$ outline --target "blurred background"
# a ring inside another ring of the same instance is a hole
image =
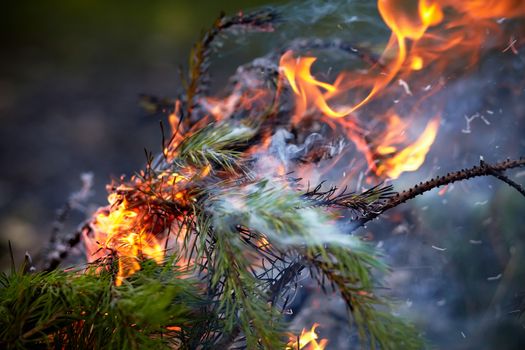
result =
[[[36,253],[49,236],[56,211],[80,185],[80,174],[87,171],[94,172],[95,203],[105,204],[105,185],[112,178],[139,170],[145,164],[144,147],[156,153],[160,148],[159,116],[148,116],[139,106],[139,93],[174,97],[180,90],[178,67],[187,63],[191,46],[223,11],[230,14],[269,3],[263,0],[227,1],[200,0],[190,1],[156,0],[146,2],[91,0],[69,1],[53,0],[42,2],[37,0],[24,2],[15,1],[4,3],[0,12],[0,150],[0,244],[2,269],[7,267],[7,240],[11,240],[18,258],[26,250]],[[223,75],[218,68],[216,75],[223,80],[237,65],[231,65]]]
[[[21,261],[25,249],[35,255],[48,241],[56,212],[81,185],[80,174],[88,171],[94,173],[94,204],[105,205],[105,184],[123,174],[132,174],[144,166],[144,148],[156,152],[160,149],[159,116],[150,116],[139,107],[139,93],[173,97],[181,90],[178,66],[186,67],[191,46],[222,10],[229,14],[268,5],[269,1],[151,0],[147,2],[90,0],[65,1],[55,0],[41,1],[30,0],[4,3],[0,15],[0,252],[0,266],[3,271],[9,267],[7,240],[12,242],[16,258]],[[493,179],[483,178],[455,185],[440,195],[436,190],[396,210],[362,230],[382,248],[393,270],[389,283],[392,293],[400,302],[399,312],[415,321],[437,348],[458,349],[525,348],[522,314],[525,272],[525,200],[515,191]],[[438,138],[424,165],[418,172],[404,175],[394,183],[398,190],[435,175],[477,164],[481,155],[489,162],[525,155],[525,89],[523,83],[525,67],[525,48],[517,46],[517,54],[496,52],[485,56],[473,75],[452,82],[443,95],[449,97]],[[372,49],[388,40],[388,32],[377,15],[374,1],[311,1],[306,9],[277,1],[271,4],[289,6],[285,12],[291,21],[281,26],[287,36],[255,34],[243,40],[224,41],[224,46],[212,61],[214,85],[221,87],[238,66],[264,54],[286,40],[298,36],[342,36]],[[346,348],[355,341],[355,334],[348,332],[341,300],[333,296],[320,298],[314,285],[305,280],[303,291],[299,292],[292,317],[297,328],[310,327],[314,321],[321,323],[320,334],[330,338],[328,349]],[[472,132],[465,134],[466,118],[481,113],[490,123],[476,116],[470,125]],[[525,172],[511,173],[511,178],[522,184],[525,179]],[[70,230],[82,221],[82,215],[70,219]]]

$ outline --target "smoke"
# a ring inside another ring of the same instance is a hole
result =
[[[523,291],[525,240],[520,234],[525,223],[522,213],[525,207],[521,197],[493,179],[483,178],[435,191],[409,203],[358,232],[380,245],[393,272],[389,280],[387,293],[398,299],[398,311],[413,321],[438,348],[495,348],[513,339],[515,348],[524,345],[519,316],[521,310],[513,304],[514,297]],[[519,46],[514,52],[496,47],[483,52],[478,68],[461,67],[418,89],[404,81],[398,87],[401,95],[409,95],[406,102],[395,100],[380,101],[384,105],[395,105],[408,112],[416,103],[412,95],[420,96],[436,86],[442,90],[426,101],[415,120],[409,121],[412,126],[432,117],[436,107],[443,108],[440,130],[423,166],[416,172],[403,174],[394,184],[397,191],[432,177],[478,163],[481,155],[488,162],[525,155],[525,85],[523,79],[525,64],[525,49]],[[253,61],[253,65],[265,69],[275,69],[275,52],[294,45],[308,52],[322,52],[315,75],[326,77],[349,62],[348,55],[332,49],[323,52],[321,45],[301,45],[297,38],[324,39],[340,38],[377,55],[390,35],[380,18],[374,1],[309,1],[278,7],[280,22],[262,49],[264,58]],[[293,133],[286,129],[278,129],[273,133],[268,149],[257,155],[256,172],[260,174],[276,174],[279,165],[301,176],[308,174],[303,183],[327,180],[329,184],[343,184],[360,191],[364,182],[364,171],[355,171],[360,155],[355,145],[333,143],[328,158],[320,160],[314,169],[296,165],[297,161],[324,145],[330,144],[332,135],[324,130],[311,130],[305,134]],[[341,336],[342,331],[330,317],[341,317],[340,305],[335,302],[326,304],[321,316],[308,301],[318,296],[310,283],[303,281],[310,289],[297,297],[293,317],[298,325],[307,318],[302,327],[315,320],[333,331],[329,335],[333,348],[344,348],[352,344],[353,335]],[[295,236],[281,244],[296,244],[308,238],[314,243],[335,242],[342,244],[355,244],[354,237],[348,241],[326,224],[317,211],[301,210],[298,214],[310,229],[305,236]],[[214,210],[223,211],[232,206],[245,215],[247,224],[279,240],[279,233],[263,224],[258,212],[247,204],[245,198],[252,194],[253,188],[244,188],[240,194],[221,194]],[[509,42],[523,34],[523,30],[511,24],[508,28]],[[365,108],[359,116],[373,124],[369,109]],[[241,68],[235,78],[238,83],[246,72]]]
[[[298,193],[287,185],[276,179],[269,180],[267,177],[253,184],[223,189],[219,189],[208,201],[208,210],[212,218],[214,228],[219,232],[233,232],[238,224],[260,233],[264,233],[272,243],[283,248],[291,246],[313,246],[327,244],[333,244],[357,249],[362,245],[356,237],[345,234],[336,227],[332,218],[319,208],[304,206],[304,202]]]

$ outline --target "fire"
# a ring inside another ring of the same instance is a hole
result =
[[[391,100],[394,104],[404,97],[399,95],[399,87],[391,83],[397,80],[414,105],[420,106],[440,89],[442,76],[455,69],[453,62],[461,62],[463,66],[458,68],[470,67],[476,61],[482,47],[495,44],[488,38],[502,39],[496,20],[502,17],[525,16],[525,2],[518,0],[496,0],[492,1],[472,0],[461,1],[443,0],[378,0],[378,9],[382,18],[391,31],[391,36],[383,51],[377,64],[369,68],[365,75],[342,71],[332,83],[320,81],[312,73],[312,67],[318,58],[309,56],[297,56],[291,51],[284,52],[280,61],[280,70],[295,96],[295,110],[291,122],[295,126],[307,119],[319,118],[336,130],[343,130],[348,138],[353,141],[366,160],[369,169],[378,177],[395,179],[404,172],[417,170],[423,163],[436,137],[439,127],[439,117],[432,118],[418,139],[411,144],[404,135],[411,125],[408,121],[425,114],[419,107],[408,113],[396,113],[394,105],[381,112],[381,107],[374,106],[371,111],[366,111],[368,120],[372,117],[376,126],[382,121],[389,127],[377,131],[370,129],[368,121],[363,121],[359,114],[364,106],[373,103],[381,95],[381,101]],[[365,134],[370,135],[371,142],[366,140]]]
[[[164,257],[164,253],[163,242],[147,232],[146,228],[143,224],[143,217],[138,210],[129,209],[129,204],[126,199],[120,200],[116,199],[116,195],[113,193],[109,195],[109,200],[112,205],[108,208],[99,209],[96,215],[93,225],[95,232],[95,237],[91,238],[85,236],[85,242],[89,242],[92,244],[86,244],[88,252],[88,258],[90,262],[106,256],[109,252],[118,252],[118,266],[119,270],[115,282],[117,286],[121,284],[123,280],[140,270],[140,259],[145,258],[154,259],[157,263],[161,263]]]
[[[188,174],[181,174],[169,171],[163,171],[148,180],[145,176],[141,178],[133,177],[129,185],[121,185],[113,189],[108,196],[109,205],[100,209],[95,213],[90,232],[83,236],[87,252],[88,261],[91,262],[111,256],[118,257],[118,271],[115,281],[116,286],[121,285],[125,279],[140,270],[140,262],[145,259],[150,259],[160,264],[164,260],[170,232],[178,232],[177,239],[172,245],[180,244],[184,240],[186,232],[184,225],[180,225],[178,218],[171,216],[166,216],[164,210],[151,204],[159,200],[176,202],[182,207],[187,206],[188,199],[184,188],[195,176],[202,177],[207,176],[210,172],[210,166],[205,166],[202,170],[188,169]],[[178,261],[179,266],[186,266],[187,262],[182,256]]]
[[[304,327],[299,337],[292,334],[289,335],[289,341],[286,350],[324,350],[328,342],[328,339],[322,339],[318,342],[318,336],[316,332],[316,328],[320,325],[315,322],[308,332]]]
[[[279,66],[280,78],[276,87],[270,87],[255,75],[245,75],[246,79],[236,83],[231,94],[224,98],[201,97],[198,103],[206,113],[191,129],[185,131],[181,102],[177,101],[169,118],[173,136],[163,146],[163,155],[167,165],[178,155],[178,147],[185,137],[209,122],[228,119],[238,112],[261,120],[261,125],[278,114],[272,112],[283,97],[286,83],[294,99],[294,110],[287,125],[292,129],[306,129],[313,125],[319,130],[321,125],[329,128],[332,136],[350,140],[356,149],[346,148],[333,156],[317,173],[323,175],[335,167],[337,162],[346,163],[340,185],[351,179],[362,170],[367,182],[398,178],[403,172],[414,171],[421,167],[438,134],[441,113],[435,110],[435,102],[430,106],[425,103],[446,84],[447,77],[471,67],[479,57],[482,47],[491,48],[503,43],[505,48],[508,38],[503,38],[497,19],[504,17],[525,16],[525,1],[517,0],[377,0],[378,11],[391,34],[377,61],[360,70],[342,72],[324,79],[317,78],[313,72],[317,57],[300,55],[288,50],[280,57]],[[92,223],[92,232],[84,237],[90,262],[109,255],[118,257],[117,285],[140,269],[141,259],[151,259],[159,263],[164,259],[169,233],[173,230],[178,231],[175,245],[184,242],[187,230],[182,223],[191,215],[182,209],[178,216],[170,216],[156,204],[166,200],[178,207],[189,208],[192,199],[188,192],[191,182],[214,174],[211,165],[196,169],[189,166],[176,173],[168,168],[152,169],[149,164],[145,171],[127,183],[111,188],[107,207],[99,209]],[[244,155],[264,156],[271,144],[274,130],[266,124],[258,144],[248,145]],[[306,166],[288,169],[286,164],[272,164],[270,174],[285,177],[291,170],[308,180],[310,169]],[[315,324],[311,331],[301,335],[306,339],[315,335]],[[416,137],[412,130],[420,127],[424,130]],[[319,348],[325,343],[315,342]],[[268,242],[261,240],[263,246]]]
[[[377,167],[376,174],[379,176],[385,175],[392,179],[398,178],[402,172],[418,170],[417,169],[422,165],[429,150],[435,139],[439,126],[440,118],[435,118],[430,121],[421,135],[414,143],[397,152],[395,156],[386,160]],[[392,148],[384,148],[378,149],[378,153],[385,152],[391,153],[396,151],[394,147],[390,146]]]
[[[313,57],[306,57],[294,59],[292,51],[287,51],[281,58],[280,66],[284,74],[288,80],[292,89],[298,97],[296,101],[296,110],[292,122],[296,123],[307,111],[310,104],[313,104],[326,115],[335,118],[340,118],[348,115],[349,111],[335,111],[328,105],[326,96],[321,89],[325,90],[328,93],[333,93],[337,91],[337,86],[319,81],[313,77],[310,71],[312,65],[317,59]]]

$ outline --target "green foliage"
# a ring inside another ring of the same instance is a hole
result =
[[[222,292],[219,297],[218,312],[224,315],[225,332],[231,332],[236,325],[240,326],[246,338],[248,348],[253,349],[258,348],[259,344],[266,349],[275,349],[284,348],[283,337],[283,329],[280,316],[265,300],[264,289],[260,287],[261,282],[250,271],[250,263],[246,256],[246,250],[251,248],[242,242],[238,233],[219,228],[215,232],[216,240],[214,262],[212,270],[212,286],[217,287],[220,283]]]
[[[7,349],[50,348],[95,349],[99,348],[116,349],[170,348],[170,342],[181,342],[185,340],[183,335],[184,329],[199,321],[198,308],[202,303],[194,284],[188,279],[183,279],[181,273],[174,270],[168,262],[163,268],[151,262],[145,262],[143,269],[119,287],[114,286],[112,272],[104,269],[97,273],[93,267],[85,271],[72,271],[66,272],[57,270],[47,273],[24,274],[19,271],[0,275],[0,346]],[[169,326],[178,326],[182,329],[176,332],[168,330]]]
[[[375,285],[372,271],[384,273],[388,270],[373,249],[353,236],[339,232],[331,219],[333,215],[323,207],[340,207],[373,205],[376,201],[385,196],[386,191],[380,188],[367,191],[363,195],[341,193],[342,197],[324,194],[324,200],[321,208],[317,206],[318,202],[312,202],[312,191],[308,192],[306,203],[304,194],[277,180],[262,179],[232,186],[225,186],[212,192],[206,200],[206,210],[210,218],[209,229],[214,231],[214,265],[210,271],[214,284],[223,283],[223,291],[220,295],[220,304],[226,316],[228,330],[232,329],[234,320],[239,321],[249,343],[256,334],[262,339],[266,339],[267,329],[263,326],[272,320],[264,320],[272,314],[264,304],[268,296],[262,292],[272,289],[256,278],[258,272],[251,272],[246,256],[262,255],[255,245],[247,245],[237,227],[245,227],[256,233],[253,237],[265,237],[270,243],[276,255],[281,248],[285,252],[283,256],[304,256],[308,262],[323,275],[318,279],[324,289],[326,282],[335,285],[346,302],[363,343],[368,343],[374,348],[378,345],[385,349],[395,348],[420,349],[423,342],[414,328],[389,312],[388,302],[374,293]],[[263,329],[257,329],[255,320],[260,321]],[[248,319],[235,319],[239,313]],[[316,193],[323,193],[318,186]],[[251,309],[259,310],[251,315]],[[269,349],[276,348],[263,343]],[[274,339],[278,339],[278,334],[273,334]],[[315,195],[319,202],[321,195]],[[248,324],[253,326],[246,330]]]
[[[262,108],[235,106],[230,115],[221,115],[221,121],[210,122],[209,113],[199,113],[199,98],[207,90],[209,58],[215,38],[229,28],[268,30],[275,19],[273,11],[260,11],[250,14],[240,14],[228,18],[221,16],[195,46],[190,56],[188,78],[184,79],[185,95],[176,101],[144,96],[142,102],[148,111],[175,113],[180,122],[176,127],[177,132],[167,144],[162,140],[162,154],[155,158],[148,154],[147,168],[128,182],[110,187],[117,199],[107,211],[122,204],[139,218],[120,232],[123,236],[139,230],[147,235],[184,235],[182,245],[177,239],[177,250],[161,265],[142,259],[141,245],[136,255],[124,258],[141,260],[141,269],[118,286],[114,284],[120,246],[102,247],[110,252],[110,264],[102,260],[83,271],[52,271],[44,273],[27,273],[27,268],[0,275],[0,347],[10,349],[40,348],[71,349],[196,349],[227,348],[240,341],[249,349],[285,349],[287,336],[283,315],[291,285],[296,282],[300,271],[308,268],[323,290],[333,286],[344,300],[362,344],[373,349],[422,349],[424,344],[416,329],[405,321],[393,315],[391,302],[376,292],[381,278],[389,270],[375,250],[348,232],[348,225],[340,227],[338,219],[349,212],[360,222],[372,219],[388,209],[432,188],[459,180],[490,173],[524,193],[523,189],[499,172],[511,167],[524,166],[525,159],[489,168],[484,162],[478,167],[431,180],[395,197],[391,186],[378,185],[358,194],[322,184],[303,190],[291,174],[280,176],[256,173],[250,167],[259,160],[247,149],[262,149],[276,127],[290,126],[289,120],[280,120],[279,98],[286,87],[281,86],[276,68],[267,85],[274,89],[273,101]],[[181,272],[174,262],[181,255],[189,261],[188,271]],[[317,156],[285,161],[315,163],[324,157]],[[292,131],[302,138],[301,132],[308,133],[307,126],[295,125]],[[327,144],[314,146],[331,150],[330,140],[322,140]],[[251,109],[248,116],[235,108]]]
[[[335,286],[347,304],[363,343],[387,349],[394,348],[416,349],[422,346],[421,339],[413,328],[390,313],[387,302],[375,294],[373,271],[384,273],[387,269],[375,252],[357,238],[341,230],[335,222],[342,209],[366,213],[392,194],[391,187],[376,187],[360,194],[340,192],[334,187],[324,190],[321,184],[312,190],[302,191],[293,180],[258,176],[246,166],[251,160],[240,150],[256,136],[258,130],[228,120],[205,127],[186,137],[174,150],[175,158],[166,166],[176,172],[187,166],[203,169],[209,167],[214,176],[204,181],[196,181],[184,210],[176,202],[156,194],[152,189],[166,183],[156,181],[155,169],[151,169],[144,200],[150,212],[185,215],[181,224],[187,232],[183,245],[161,267],[151,261],[142,261],[142,270],[128,278],[120,287],[114,286],[114,269],[103,265],[88,269],[85,273],[53,271],[47,274],[28,274],[16,273],[2,276],[1,303],[4,323],[1,335],[2,343],[14,348],[40,347],[103,348],[203,348],[228,347],[243,337],[248,349],[284,349],[287,337],[280,301],[298,275],[296,265],[299,260],[323,276],[318,279],[324,289],[327,283]],[[175,268],[174,258],[181,255],[194,258],[190,275],[184,275]],[[176,330],[168,330],[170,326],[181,327]],[[134,191],[134,196],[140,195],[142,191]]]
[[[291,188],[285,183],[277,179],[262,179],[239,185],[233,186],[225,186],[210,195],[207,199],[207,211],[212,215],[214,227],[232,226],[240,225],[262,233],[268,238],[273,245],[283,248],[302,245],[318,246],[322,243],[336,243],[348,246],[355,243],[356,239],[346,234],[340,233],[333,224],[331,214],[321,208],[313,206],[306,207],[300,192]],[[323,232],[322,236],[318,232]]]
[[[392,314],[390,303],[382,297],[376,293],[371,271],[387,272],[387,266],[382,263],[369,246],[364,245],[360,248],[349,251],[340,247],[329,247],[323,257],[310,254],[308,258],[315,268],[335,286],[346,303],[351,316],[357,327],[359,336],[364,344],[369,344],[372,349],[422,349],[424,344],[417,331],[413,326]],[[322,278],[317,279],[323,284]]]
[[[254,137],[256,130],[241,124],[234,126],[227,123],[217,124],[213,123],[210,125],[202,128],[183,140],[177,149],[179,152],[178,157],[175,163],[182,167],[185,162],[199,167],[212,166],[233,172],[239,168],[242,154],[238,148],[247,143],[250,139]]]

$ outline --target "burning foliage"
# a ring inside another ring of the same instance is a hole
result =
[[[185,93],[173,101],[145,96],[144,101],[153,111],[167,111],[171,134],[166,136],[162,125],[162,151],[157,157],[147,152],[147,167],[128,179],[123,178],[108,186],[108,205],[97,210],[80,231],[90,266],[84,275],[68,275],[54,270],[64,253],[50,260],[51,275],[37,274],[35,279],[16,273],[2,281],[4,291],[18,284],[36,283],[39,292],[26,298],[41,300],[50,311],[46,321],[55,328],[48,330],[41,321],[21,320],[34,326],[16,340],[18,346],[35,343],[87,347],[115,334],[125,337],[131,332],[130,348],[155,341],[176,348],[211,348],[324,349],[327,340],[317,341],[316,326],[288,342],[283,314],[292,299],[299,275],[308,271],[324,290],[336,290],[343,298],[363,345],[388,349],[420,349],[424,344],[415,327],[392,314],[390,304],[375,288],[377,275],[388,271],[373,248],[351,233],[358,227],[391,208],[430,189],[475,176],[492,175],[509,182],[503,171],[525,165],[524,159],[492,165],[485,164],[435,179],[398,195],[386,182],[421,167],[438,133],[441,119],[439,92],[448,83],[441,78],[472,68],[484,50],[506,44],[498,18],[525,16],[525,6],[519,1],[494,1],[490,12],[477,1],[420,0],[413,8],[405,1],[379,0],[378,10],[392,34],[383,52],[377,57],[342,41],[300,40],[236,70],[231,91],[224,98],[208,97],[208,64],[215,37],[232,30],[273,31],[281,19],[271,10],[220,18],[192,51]],[[317,58],[310,52],[335,49],[359,58],[361,69],[343,70],[334,76],[312,72]],[[111,298],[122,301],[152,292],[148,300],[127,304],[123,318],[93,334],[101,320],[91,317],[91,307],[109,318],[115,317]],[[56,291],[75,288],[87,298],[67,301],[49,308],[53,288],[45,283],[48,278],[56,278]],[[74,322],[56,327],[53,312],[73,318]],[[154,309],[160,319],[153,328],[146,324]],[[360,184],[354,193],[348,186],[360,177],[369,189]],[[32,338],[46,329],[48,338]],[[95,298],[102,298],[106,304],[92,305]],[[18,305],[13,297],[3,303]],[[77,330],[88,338],[77,340]],[[325,178],[336,184],[327,187]],[[519,184],[508,183],[520,190]]]

